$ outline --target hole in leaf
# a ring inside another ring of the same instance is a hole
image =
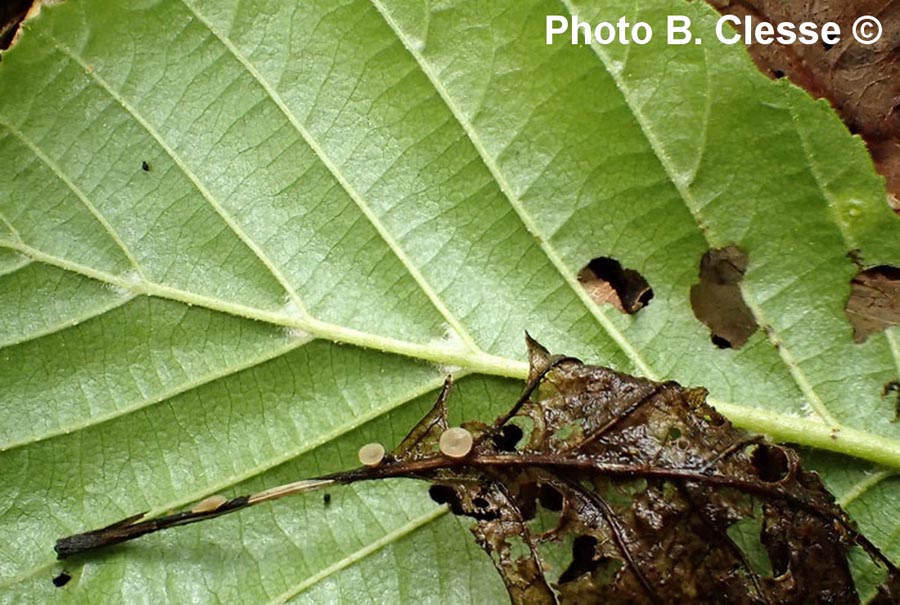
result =
[[[528,529],[541,540],[541,536],[552,536],[559,530],[562,518],[563,500],[562,494],[551,486],[544,484],[534,484],[534,493],[533,510],[530,517],[525,517],[526,512],[523,508],[523,515],[528,521]]]
[[[456,515],[461,515],[465,514],[462,507],[459,497],[455,490],[451,487],[444,485],[434,484],[429,489],[429,495],[434,502],[438,504],[444,504],[448,505],[452,513]]]
[[[492,436],[492,440],[496,448],[500,451],[506,451],[508,452],[515,451],[518,444],[524,435],[523,431],[520,427],[513,424],[506,424],[500,428],[498,432]]]
[[[783,449],[777,446],[767,445],[757,445],[753,450],[751,456],[751,460],[758,477],[763,481],[770,483],[777,483],[787,478],[790,472],[790,464],[788,458]]]
[[[720,349],[733,348],[740,349],[757,329],[757,322],[742,297],[740,286],[748,265],[747,255],[734,245],[723,248],[710,250],[701,258],[698,283],[692,286],[690,296],[691,304],[695,317],[711,329],[711,341]]]
[[[858,343],[865,342],[870,335],[896,325],[900,325],[900,268],[884,265],[860,271],[851,281],[851,295],[844,309],[853,328],[854,339]]]
[[[540,484],[538,491],[538,500],[541,505],[548,510],[553,511],[561,511],[563,506],[563,496],[558,490],[551,486],[546,484]]]
[[[33,4],[33,0],[7,0],[0,8],[0,50],[4,50],[10,47],[15,40],[20,29],[21,25]]]
[[[711,342],[716,346],[721,349],[731,349],[732,347],[730,342],[724,338],[716,334],[712,334],[711,338]]]
[[[516,449],[520,449],[519,444],[527,444],[530,442],[534,429],[535,424],[533,419],[526,415],[517,415],[512,418],[509,421],[504,427],[515,427],[509,430],[517,429],[522,433],[516,444]]]
[[[773,572],[772,565],[765,547],[762,542],[762,520],[757,518],[749,517],[737,521],[728,527],[726,531],[727,535],[740,549],[744,554],[753,571],[763,577],[770,577]]]
[[[571,581],[586,573],[590,573],[596,570],[599,562],[595,559],[597,539],[592,536],[586,535],[582,535],[575,538],[572,549],[572,561],[568,567],[559,578],[559,584]]]
[[[640,273],[634,270],[625,268],[616,260],[608,257],[599,257],[592,260],[579,272],[578,279],[593,300],[598,304],[609,303],[624,313],[633,314],[648,304],[653,297],[653,291],[649,284]]]

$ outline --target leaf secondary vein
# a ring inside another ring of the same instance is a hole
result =
[[[844,221],[842,221],[838,215],[838,203],[834,196],[824,185],[824,179],[815,162],[812,155],[808,140],[800,126],[798,116],[794,107],[789,104],[789,109],[794,127],[796,133],[807,162],[809,173],[812,177],[823,198],[826,200],[833,215],[833,219],[841,235],[844,240],[848,250],[858,249],[859,246],[855,239],[848,230]]]
[[[22,243],[23,241],[20,234],[16,228],[12,224],[1,212],[0,215],[0,221],[9,229],[10,233],[18,242]]]
[[[216,28],[186,0],[181,0],[185,7],[207,28],[254,79],[262,88],[275,105],[357,206],[385,243],[413,278],[423,292],[468,348],[477,353],[483,352],[474,339],[459,320],[450,310],[434,289],[361,195],[347,180],[325,151],[289,108],[278,93],[254,66],[232,42],[229,38]]]
[[[41,35],[49,40],[52,45],[81,67],[88,76],[92,79],[136,121],[153,138],[191,182],[203,198],[241,242],[256,256],[285,291],[299,313],[306,315],[305,307],[296,291],[287,280],[280,270],[265,253],[249,236],[236,221],[221,205],[198,177],[187,165],[178,153],[170,146],[156,129],[121,95],[93,69],[89,67],[75,52],[51,35],[44,33]]]
[[[873,474],[864,476],[863,479],[842,495],[837,501],[841,508],[845,509],[853,502],[885,480],[896,475],[896,471],[886,470]]]
[[[335,574],[375,553],[390,544],[437,520],[449,512],[448,507],[442,506],[430,512],[416,518],[404,525],[386,534],[380,538],[346,556],[318,572],[270,601],[271,605],[282,604]]]
[[[20,255],[16,260],[5,269],[0,269],[0,277],[14,274],[14,273],[23,269],[30,265],[33,261],[32,260]]]
[[[0,239],[0,246],[18,251],[33,259],[106,283],[125,292],[158,297],[271,324],[297,329],[315,337],[409,357],[438,364],[463,367],[476,372],[513,378],[523,379],[527,376],[528,368],[527,363],[481,352],[475,352],[434,342],[421,344],[358,330],[322,321],[310,316],[300,317],[247,306],[183,290],[155,282],[130,280],[48,254],[24,244]]]
[[[233,487],[238,484],[247,481],[343,436],[371,421],[438,389],[443,385],[444,377],[438,376],[389,402],[336,427],[332,430],[302,444],[244,472],[226,478],[220,482],[189,493],[184,493],[176,500],[160,505],[146,513],[146,517],[153,517],[196,501],[213,493],[218,493]],[[23,581],[53,566],[53,562],[37,565],[29,570],[18,574],[5,582],[0,582],[0,587],[10,586]],[[470,372],[457,373],[457,377],[463,377]]]
[[[0,116],[0,126],[4,127],[11,133],[37,157],[76,197],[108,234],[125,256],[141,278],[146,279],[144,270],[132,251],[114,228],[80,188],[71,180],[55,162],[42,151],[38,145],[17,128]]]
[[[578,283],[576,275],[568,269],[559,254],[541,233],[537,225],[529,215],[519,199],[513,194],[511,186],[495,161],[488,153],[478,133],[466,118],[421,53],[399,26],[379,0],[370,0],[374,6],[417,63],[474,146],[480,157],[526,229],[531,235],[572,290],[611,338],[625,354],[636,370],[648,378],[655,380],[659,379],[656,373],[611,321],[600,306],[593,302],[584,288]]]
[[[127,296],[122,296],[107,300],[93,308],[89,309],[86,313],[73,317],[69,317],[64,321],[49,326],[40,330],[28,333],[22,337],[4,341],[0,339],[0,349],[16,346],[27,342],[48,336],[65,330],[78,324],[103,315],[129,302],[134,298],[134,294],[129,293]],[[20,269],[30,264],[33,261],[28,261],[24,265],[20,265],[16,270]],[[4,447],[0,445],[0,451],[3,451]]]
[[[313,337],[308,336],[284,342],[242,363],[229,366],[217,371],[208,373],[178,384],[175,388],[167,390],[155,396],[118,408],[107,413],[91,416],[81,421],[59,426],[44,433],[17,441],[0,444],[0,452],[7,452],[19,447],[32,444],[76,431],[91,428],[129,414],[160,403],[225,377],[259,365],[295,350],[313,341]],[[124,301],[129,301],[134,297],[130,297]]]

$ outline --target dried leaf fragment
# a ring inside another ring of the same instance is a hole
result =
[[[872,334],[895,325],[900,325],[900,269],[883,265],[860,271],[851,281],[851,294],[845,309],[854,331],[854,340],[859,343],[863,342]]]
[[[741,348],[758,328],[754,315],[743,300],[740,285],[748,265],[746,254],[734,245],[710,250],[701,258],[698,283],[692,286],[690,294],[691,306],[696,317],[711,329],[711,341],[720,348]]]

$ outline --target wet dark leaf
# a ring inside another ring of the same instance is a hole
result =
[[[380,472],[385,476],[401,473],[435,482],[430,493],[436,501],[448,504],[454,514],[475,518],[474,535],[501,573],[514,603],[859,603],[847,556],[857,546],[894,573],[894,568],[857,530],[814,473],[805,471],[796,452],[735,428],[706,403],[704,389],[686,389],[674,382],[658,383],[583,364],[576,359],[552,355],[530,339],[531,375],[525,396],[492,426],[469,426],[476,442],[466,459],[438,463],[437,439],[448,427],[443,399],[409,434]],[[543,552],[552,543],[572,544],[568,567],[551,574]],[[539,507],[562,510],[556,527],[536,533],[529,526]],[[510,427],[523,418],[533,429],[513,445]],[[731,530],[750,522],[749,540],[736,540]],[[890,584],[882,587],[882,598],[890,598]]]

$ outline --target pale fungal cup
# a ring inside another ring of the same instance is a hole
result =
[[[473,438],[471,433],[463,427],[453,427],[443,432],[440,437],[439,442],[440,451],[446,456],[454,458],[462,458],[469,454],[473,446]]]
[[[361,463],[366,466],[373,467],[379,465],[385,457],[385,449],[380,443],[370,443],[361,447],[358,453],[358,456]]]

